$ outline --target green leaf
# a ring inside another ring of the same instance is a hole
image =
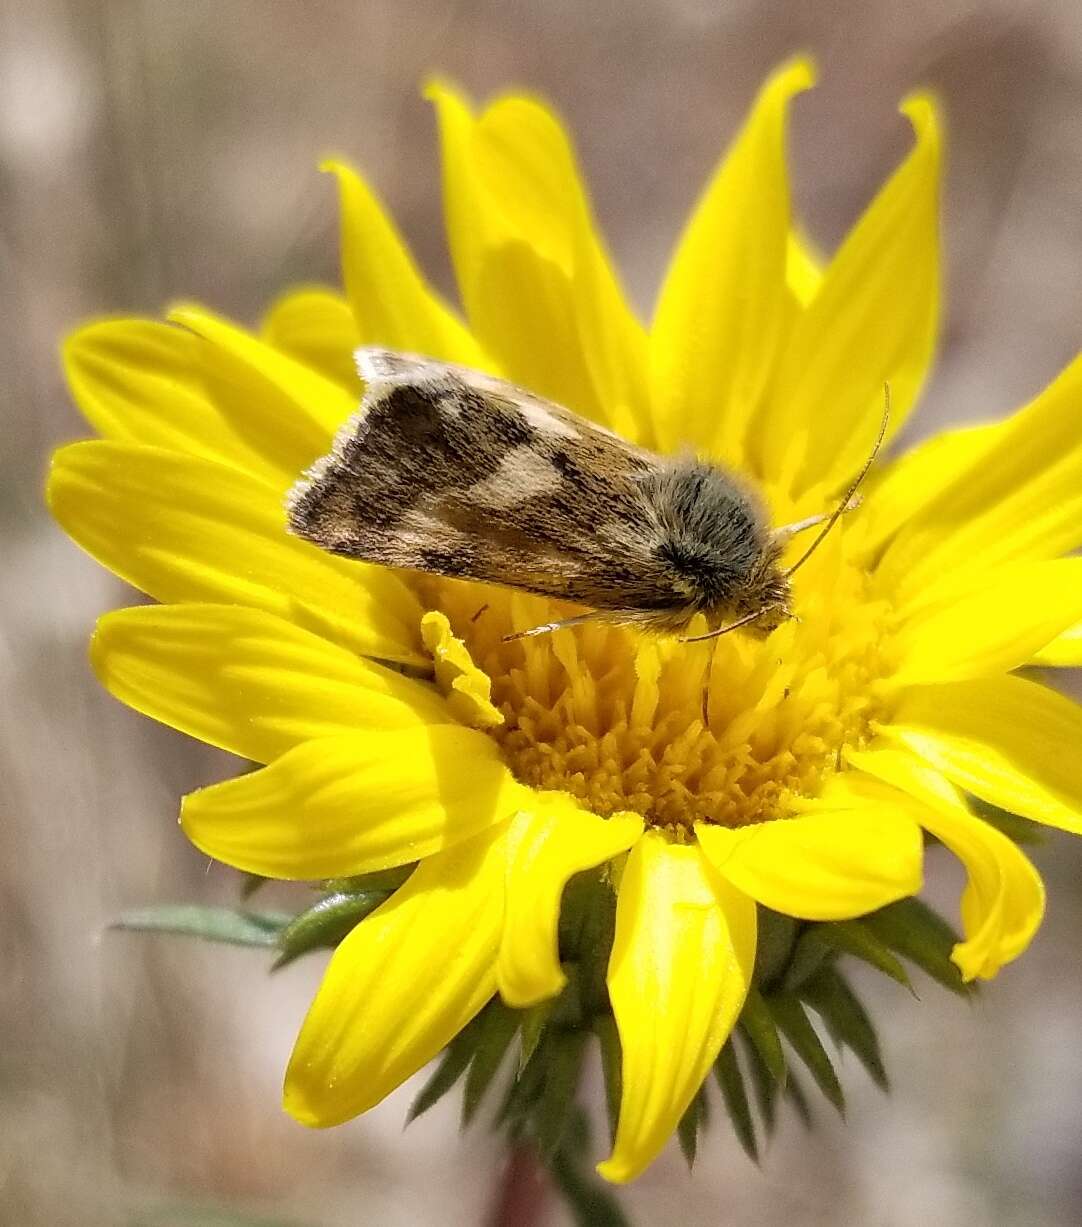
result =
[[[614,1145],[622,1093],[622,1050],[615,1020],[611,1013],[595,1016],[592,1022],[592,1027],[599,1040],[605,1088],[607,1113],[610,1131],[610,1142]]]
[[[843,1117],[845,1109],[843,1093],[831,1060],[800,1001],[793,995],[782,992],[769,1000],[770,1008],[780,1029],[794,1050],[808,1068],[820,1090]]]
[[[961,996],[971,996],[976,989],[962,980],[960,972],[950,958],[951,951],[960,938],[950,925],[924,902],[916,898],[906,898],[865,916],[862,922],[875,936],[892,950],[913,962],[939,983]]]
[[[786,1077],[786,1063],[783,1049],[774,1018],[759,991],[753,987],[749,991],[739,1019],[740,1026],[748,1038],[755,1046],[761,1059],[776,1082],[784,1084]]]
[[[631,1227],[611,1190],[604,1184],[584,1165],[583,1160],[589,1153],[589,1133],[585,1113],[577,1106],[569,1116],[562,1144],[549,1163],[554,1182],[571,1212],[576,1227]]]
[[[544,1056],[544,1088],[535,1115],[535,1125],[538,1145],[542,1160],[548,1163],[559,1147],[573,1107],[577,1090],[587,1034],[583,1030],[552,1032],[537,1056]]]
[[[240,909],[183,904],[166,904],[126,911],[110,925],[110,929],[161,933],[199,938],[210,941],[243,946],[272,947],[276,945],[279,932],[293,919],[289,913],[273,912],[258,912]]]
[[[744,1151],[755,1164],[759,1162],[758,1146],[748,1098],[735,1047],[731,1037],[723,1047],[714,1066],[715,1076],[722,1094],[726,1109],[736,1135]]]
[[[477,1041],[467,1075],[462,1110],[462,1124],[464,1128],[470,1124],[476,1113],[488,1088],[496,1074],[519,1025],[521,1013],[508,1007],[497,996],[486,1006],[479,1017]]]
[[[678,1124],[677,1133],[680,1147],[690,1172],[693,1168],[697,1153],[699,1135],[705,1124],[708,1111],[705,1087],[702,1087],[695,1095]]]
[[[847,1047],[855,1054],[876,1084],[884,1091],[888,1090],[888,1079],[882,1059],[878,1038],[870,1017],[844,977],[835,968],[825,968],[802,988],[801,996],[822,1018],[833,1040],[841,1047]]]
[[[279,935],[277,943],[282,953],[274,965],[275,970],[284,967],[302,955],[318,948],[332,948],[338,945],[356,925],[390,896],[386,891],[339,892],[324,896],[316,903],[295,916]]]
[[[456,1036],[445,1050],[436,1069],[414,1100],[407,1114],[407,1125],[431,1108],[455,1086],[468,1067],[476,1049],[479,1029],[475,1019]]]

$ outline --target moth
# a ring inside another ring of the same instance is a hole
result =
[[[742,627],[761,637],[792,615],[790,579],[851,503],[882,442],[887,416],[871,456],[835,511],[772,529],[758,492],[726,468],[691,455],[665,456],[644,449],[554,403],[490,375],[392,350],[366,346],[355,354],[366,387],[360,410],[339,431],[331,450],[299,479],[286,498],[289,531],[334,554],[378,564],[511,587],[586,607],[581,614],[508,635],[509,640],[597,620],[666,633],[680,632],[700,613],[712,629],[691,639],[709,638]],[[797,563],[783,570],[780,557],[793,535],[816,526],[822,530]]]

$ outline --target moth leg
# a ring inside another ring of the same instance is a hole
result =
[[[510,642],[521,639],[551,633],[558,630],[573,627],[587,622],[602,620],[611,617],[604,611],[592,611],[566,619],[541,625],[503,636],[503,642]]]
[[[781,526],[773,530],[772,535],[775,541],[783,543],[800,533],[824,523],[833,513],[827,512],[807,517],[801,520]],[[862,497],[858,494],[849,499],[843,510],[843,514],[856,510],[861,505]]]

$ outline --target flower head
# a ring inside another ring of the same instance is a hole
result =
[[[959,856],[968,875],[954,960],[965,979],[990,976],[1027,946],[1043,913],[1042,882],[1015,844],[972,811],[968,796],[1056,828],[1082,832],[1082,713],[1019,667],[1082,663],[1082,559],[1065,557],[1082,542],[1081,363],[1005,423],[950,432],[877,469],[867,495],[792,580],[795,615],[761,639],[738,633],[696,644],[601,624],[507,643],[505,635],[552,619],[553,603],[506,589],[393,571],[328,556],[285,532],[283,494],[354,410],[359,390],[349,356],[358,344],[381,344],[495,372],[657,451],[693,448],[754,482],[779,525],[830,510],[873,444],[890,382],[895,433],[913,409],[932,358],[938,322],[939,119],[930,97],[905,102],[915,143],[829,262],[813,256],[792,219],[785,156],[786,109],[812,76],[798,59],[768,80],[677,244],[649,329],[630,310],[596,231],[567,137],[549,110],[529,97],[503,97],[477,115],[450,86],[431,86],[443,143],[445,211],[463,318],[430,289],[365,181],[338,161],[345,296],[315,288],[286,295],[255,336],[194,306],[176,308],[165,323],[109,320],[76,331],[64,355],[75,398],[103,439],[61,449],[49,483],[52,509],[69,533],[104,564],[162,603],[105,615],[92,642],[93,667],[112,694],[156,719],[266,766],[187,796],[181,822],[195,845],[230,865],[272,878],[331,879],[417,866],[338,946],[303,1028],[286,1079],[286,1108],[307,1125],[334,1125],[372,1106],[454,1039],[497,993],[509,1007],[535,1007],[565,990],[559,930],[566,885],[588,870],[616,907],[606,983],[591,1008],[613,1013],[623,1056],[618,1129],[602,1174],[621,1182],[643,1171],[684,1116],[744,1008],[755,971],[759,906],[808,922],[855,919],[919,891],[925,830]]]

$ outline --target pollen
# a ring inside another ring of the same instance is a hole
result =
[[[785,816],[796,799],[816,796],[828,776],[841,766],[846,749],[861,746],[877,713],[878,680],[889,672],[882,655],[890,606],[872,596],[868,576],[835,545],[801,572],[795,595],[797,615],[761,640],[738,633],[694,644],[597,622],[506,644],[504,635],[566,615],[554,602],[493,587],[428,577],[417,581],[424,599],[440,610],[456,651],[473,666],[457,678],[475,677],[481,698],[503,717],[477,724],[496,740],[518,780],[538,788],[566,791],[599,815],[631,810],[677,837],[699,820],[734,827]]]

